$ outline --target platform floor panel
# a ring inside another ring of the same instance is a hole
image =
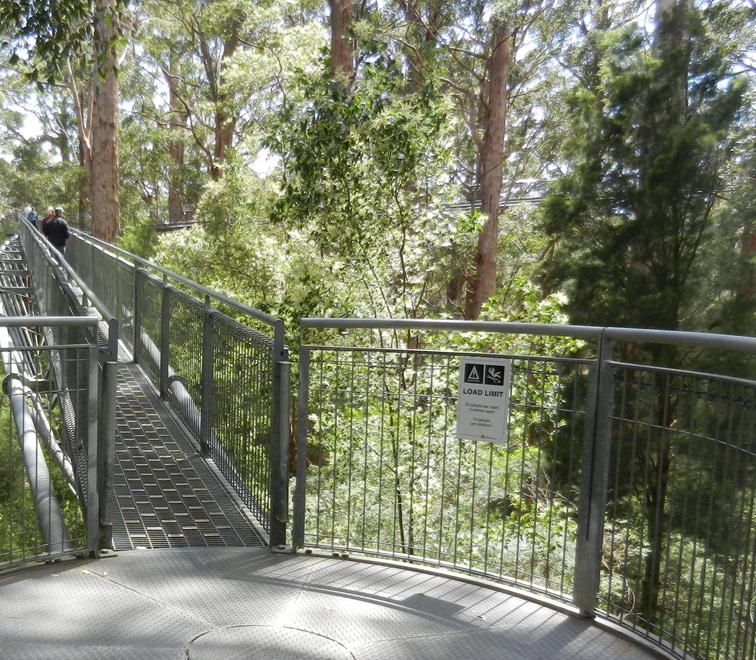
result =
[[[230,494],[208,462],[200,456],[195,445],[147,380],[140,368],[134,363],[119,363],[116,400],[116,450],[113,491],[113,541],[115,549],[199,547],[262,547],[266,542],[237,498]]]
[[[73,560],[0,578],[0,656],[5,660],[49,658],[95,660],[143,658],[153,660],[319,659],[400,660],[411,658],[497,660],[607,659],[645,660],[656,655],[592,623],[533,603],[516,595],[448,576],[339,558],[271,553],[261,548],[188,548],[127,551],[103,560]]]

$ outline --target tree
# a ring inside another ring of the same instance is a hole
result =
[[[97,0],[93,3],[74,0],[64,3],[31,2],[27,3],[0,2],[0,24],[10,26],[10,38],[7,44],[11,54],[9,60],[12,65],[24,68],[30,81],[38,84],[41,91],[45,86],[63,82],[70,90],[79,121],[79,136],[87,178],[93,218],[92,229],[95,235],[106,240],[115,240],[120,230],[117,136],[118,128],[118,84],[117,80],[118,46],[122,33],[121,17],[126,5],[125,0]],[[92,66],[86,91],[80,88],[75,73],[78,64],[82,66]],[[91,51],[86,51],[87,44],[91,44]]]
[[[478,319],[485,303],[500,291],[498,278],[502,271],[502,262],[499,256],[501,233],[500,218],[509,194],[523,195],[523,188],[515,183],[516,178],[540,178],[546,159],[539,158],[533,141],[544,142],[546,135],[542,127],[550,121],[546,113],[537,119],[547,102],[533,112],[540,102],[534,92],[550,75],[548,52],[555,37],[563,28],[570,10],[559,3],[481,2],[450,3],[437,0],[404,0],[398,3],[405,26],[394,26],[410,84],[419,89],[423,85],[435,81],[440,91],[453,100],[457,113],[454,120],[457,136],[452,147],[458,159],[452,177],[461,198],[474,214],[478,225],[473,253],[464,267],[451,273],[450,290],[465,318]]]
[[[482,130],[482,137],[477,129],[473,132],[479,151],[478,178],[480,189],[480,208],[485,221],[479,236],[475,260],[475,274],[470,280],[465,306],[465,317],[472,319],[478,318],[483,304],[496,292],[500,200],[502,185],[508,92],[509,69],[512,62],[512,35],[504,19],[497,17],[493,19],[489,46],[485,54],[485,64],[486,74],[479,98],[481,117],[479,126]]]
[[[545,267],[550,280],[568,289],[571,321],[578,323],[658,327],[673,329],[694,326],[684,313],[695,295],[693,272],[702,245],[712,230],[714,205],[723,186],[720,173],[731,152],[730,129],[738,117],[744,91],[743,80],[729,75],[726,66],[708,38],[700,15],[682,5],[663,20],[658,29],[664,32],[666,23],[682,23],[690,35],[680,47],[643,50],[643,36],[636,28],[622,32],[601,56],[600,84],[592,89],[576,88],[572,96],[573,138],[565,144],[565,157],[572,165],[572,171],[556,183],[544,206],[545,230],[556,238],[557,251]]]
[[[431,267],[428,251],[442,239],[439,217],[426,201],[434,196],[443,162],[444,110],[439,97],[429,88],[417,95],[406,91],[404,78],[394,63],[381,61],[363,69],[353,83],[331,77],[331,71],[324,67],[319,76],[302,77],[304,104],[290,103],[283,109],[278,124],[272,128],[268,146],[282,158],[282,191],[274,210],[274,220],[306,232],[322,255],[336,257],[358,281],[363,292],[361,313],[371,316],[423,317],[429,301],[435,299],[430,282],[437,281],[436,268]]]
[[[346,80],[350,80],[354,70],[353,62],[354,52],[354,45],[349,34],[352,22],[354,9],[352,0],[329,0],[331,36],[331,69],[334,75],[341,76]]]
[[[730,72],[721,50],[712,42],[701,13],[684,0],[678,3],[659,2],[655,30],[649,41],[641,26],[629,26],[601,41],[585,77],[593,85],[577,87],[572,98],[573,138],[566,143],[565,155],[573,170],[556,183],[543,208],[546,230],[554,236],[556,250],[545,268],[552,283],[567,289],[571,322],[587,324],[695,330],[700,320],[691,316],[699,291],[699,276],[711,276],[713,269],[701,268],[700,258],[716,234],[716,210],[724,185],[722,174],[733,152],[732,129],[738,120],[745,89],[744,81]],[[674,426],[681,396],[664,388],[653,373],[642,390],[652,393],[644,403],[652,430],[643,446],[634,447],[635,458],[652,467],[643,483],[625,493],[620,486],[612,496],[627,499],[640,515],[648,549],[643,560],[638,609],[649,625],[661,617],[661,564],[668,528],[676,523],[668,511],[668,495],[675,475],[681,473],[675,467],[689,449],[686,438],[675,437]],[[676,351],[656,344],[648,349],[650,364],[682,368],[682,358]],[[622,455],[616,459],[616,483],[625,484],[622,468],[632,457]],[[621,452],[621,443],[615,442],[614,451]],[[730,235],[731,249],[738,244]],[[625,350],[640,351],[636,345]]]

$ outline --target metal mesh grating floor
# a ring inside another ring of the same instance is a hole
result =
[[[408,570],[398,566],[312,556],[277,555],[264,548],[195,548],[131,551],[107,559],[66,562],[0,578],[0,655],[3,659],[114,660],[141,658],[152,660],[273,660],[337,660],[474,659],[479,660],[648,660],[656,655],[607,629],[504,592],[441,575]]]
[[[200,547],[262,547],[265,542],[240,503],[227,492],[214,472],[159,398],[137,364],[118,364],[118,367],[113,513],[113,549]]]

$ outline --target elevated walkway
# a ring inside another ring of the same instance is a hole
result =
[[[637,660],[657,657],[653,649],[643,649],[623,639],[621,633],[504,591],[456,577],[389,564],[311,555],[274,554],[268,548],[253,519],[190,439],[135,363],[118,365],[116,457],[113,500],[113,554],[106,559],[62,561],[0,576],[0,658],[11,659],[150,660],[305,659],[459,658],[471,654],[479,660],[507,660],[619,658]]]
[[[225,547],[264,547],[265,541],[241,503],[225,487],[221,476],[205,461],[137,365],[122,363],[118,367],[116,422],[116,449],[113,502],[113,543],[115,551],[142,548]]]
[[[578,618],[576,609],[538,596],[415,565],[359,559],[337,554],[275,552],[266,546],[268,535],[212,462],[200,454],[196,438],[183,425],[141,368],[127,357],[117,365],[115,461],[112,497],[112,550],[101,559],[70,559],[16,569],[0,574],[0,659],[154,659],[233,660],[237,658],[385,659],[400,660],[404,658],[530,660],[616,658],[635,660],[670,656],[611,622]],[[227,392],[246,389],[236,385]]]

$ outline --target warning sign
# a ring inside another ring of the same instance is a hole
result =
[[[507,416],[511,378],[511,360],[479,357],[460,358],[459,384],[457,414],[457,437],[491,442],[504,443],[507,439]]]

